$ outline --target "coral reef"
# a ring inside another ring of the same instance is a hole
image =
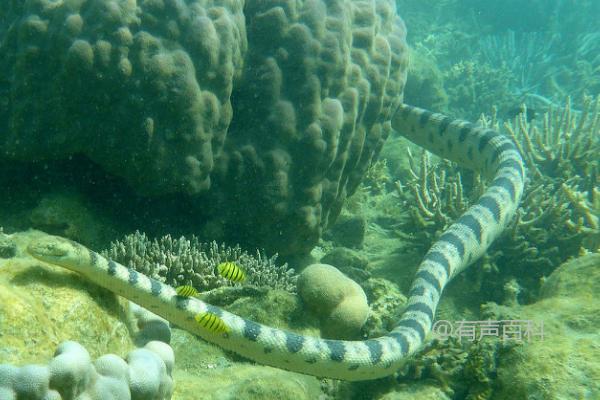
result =
[[[398,372],[397,385],[390,382],[380,382],[377,387],[368,387],[368,391],[387,393],[380,398],[394,398],[393,393],[398,393],[398,398],[407,393],[413,393],[424,385],[439,389],[449,398],[471,399],[562,398],[596,398],[600,393],[599,377],[600,371],[600,350],[598,346],[599,302],[596,295],[599,289],[600,254],[594,253],[566,262],[552,272],[544,281],[537,302],[523,306],[517,303],[498,305],[492,302],[484,304],[474,322],[478,324],[491,321],[499,324],[498,334],[487,333],[485,337],[472,340],[466,336],[460,340],[455,336],[436,338],[426,345],[418,357],[408,360],[404,368]],[[514,330],[510,338],[503,337],[505,324],[518,325],[521,330]],[[513,295],[519,288],[507,287],[507,295]]]
[[[286,255],[308,253],[318,240],[324,228],[336,219],[344,199],[354,191],[391,130],[389,120],[393,108],[402,100],[407,64],[405,29],[392,0],[355,2],[346,0],[326,1],[300,1],[288,5],[275,1],[222,2],[211,0],[162,0],[141,2],[100,0],[93,3],[41,1],[10,3],[2,11],[0,58],[0,118],[2,159],[28,161],[65,159],[81,153],[109,173],[124,179],[127,185],[148,196],[192,194],[197,206],[198,224],[218,225],[228,240]],[[218,216],[208,222],[206,215]]]
[[[125,354],[134,346],[129,334],[127,325],[120,318],[125,307],[114,296],[103,290],[82,280],[78,277],[61,269],[41,265],[30,258],[24,251],[30,240],[44,236],[39,230],[2,236],[5,243],[10,244],[14,252],[11,258],[0,258],[0,349],[0,360],[4,363],[13,364],[36,363],[39,357],[49,357],[62,341],[75,339],[95,357],[106,353]]]
[[[42,230],[48,233],[63,236],[83,243],[97,245],[107,245],[116,234],[117,229],[113,226],[112,221],[108,220],[102,212],[94,208],[92,203],[75,191],[66,191],[53,192],[45,194],[29,215],[29,222],[33,228]]]
[[[600,5],[593,1],[582,1],[576,5],[563,1],[531,1],[525,4],[510,0],[500,3],[489,3],[478,0],[458,1],[454,0],[432,1],[399,0],[398,5],[409,28],[416,60],[419,65],[422,54],[432,61],[441,72],[442,86],[449,99],[448,112],[457,116],[477,118],[481,112],[487,113],[494,104],[502,115],[510,115],[522,101],[542,112],[551,104],[559,105],[568,94],[579,100],[585,96],[600,93],[600,43],[595,16],[600,12]],[[413,72],[411,67],[405,97],[410,102],[419,100],[412,90]],[[436,76],[435,71],[425,65],[430,77]],[[427,95],[434,88],[430,85],[423,88]],[[433,99],[428,105],[432,107],[437,100]]]
[[[163,319],[132,303],[119,301],[115,296],[88,283],[77,275],[30,258],[25,251],[27,244],[43,235],[39,230],[1,236],[15,251],[14,257],[0,260],[0,360],[4,365],[0,367],[0,399],[21,399],[13,393],[11,379],[5,379],[10,373],[22,384],[26,374],[39,372],[49,374],[47,366],[42,365],[63,342],[77,338],[79,344],[67,344],[79,358],[89,353],[85,360],[95,359],[84,378],[91,378],[89,386],[80,388],[90,399],[159,399],[168,397],[155,397],[145,389],[161,391],[160,381],[164,378],[162,389],[168,389],[172,378],[173,398],[189,399],[198,397],[199,392],[204,399],[314,399],[320,396],[319,382],[316,378],[244,362],[182,330],[169,328]],[[223,288],[207,293],[226,302],[225,306],[232,311],[261,322],[314,335],[319,332],[315,324],[308,326],[298,296],[280,290],[268,291],[261,288],[261,294],[247,293],[227,299],[225,289],[248,291],[251,287]],[[62,396],[65,383],[41,380],[41,389],[49,388],[47,400],[55,399],[59,389],[63,400],[76,397]],[[141,379],[130,391],[130,385],[120,377],[128,370]],[[48,366],[55,364],[70,367],[72,363],[58,363],[55,358]],[[125,360],[108,354],[130,354]],[[177,362],[172,364],[173,351]],[[31,395],[25,399],[41,398]],[[172,350],[165,344],[168,340]]]
[[[560,41],[559,35],[550,33],[532,32],[516,32],[511,29],[501,34],[482,36],[479,40],[480,55],[478,59],[481,63],[492,66],[501,66],[505,68],[509,90],[517,99],[522,99],[529,93],[545,93],[550,80],[559,70],[561,64],[557,61],[555,48]]]
[[[172,350],[169,346],[170,330],[168,323],[143,309],[131,310],[137,318],[135,338],[139,348],[130,352],[124,361],[113,353],[127,353],[133,346],[127,329],[129,322],[124,323],[120,320],[129,304],[117,301],[114,296],[91,286],[69,272],[40,264],[29,257],[24,250],[28,242],[45,234],[36,231],[8,235],[1,234],[4,242],[10,244],[15,254],[0,260],[0,352],[0,399],[66,399],[85,398],[103,400],[108,398],[121,399],[170,399],[173,388],[171,374],[174,362]],[[55,347],[54,358],[46,365],[37,365],[39,354],[51,354]],[[96,355],[105,354],[92,362],[90,354]],[[76,336],[81,343],[69,341]]]
[[[9,100],[2,106],[0,122],[7,132],[1,147],[14,159],[64,158],[81,152],[111,173],[124,177],[135,187],[145,192],[164,193],[182,188],[191,192],[206,190],[210,185],[209,175],[214,165],[213,155],[222,149],[227,127],[231,120],[231,95],[233,80],[240,77],[242,61],[247,45],[241,4],[231,3],[225,8],[211,1],[188,4],[172,1],[135,2],[102,0],[92,3],[44,1],[8,4],[4,13],[6,30],[0,52],[3,56],[2,76],[11,76],[1,96]]]
[[[415,106],[440,112],[447,112],[448,108],[449,99],[444,86],[444,75],[436,63],[436,58],[428,53],[421,46],[416,48],[411,48],[410,55],[410,64],[408,72],[410,79],[407,80],[404,96],[407,103]]]
[[[588,183],[592,188],[598,185],[597,176],[598,162],[597,153],[600,149],[600,96],[595,98],[586,96],[583,101],[583,109],[580,111],[572,110],[570,96],[566,101],[563,107],[558,108],[551,107],[543,117],[541,126],[533,122],[527,122],[525,108],[513,122],[506,122],[504,126],[508,133],[519,146],[529,169],[533,172],[535,177],[540,179],[546,176],[553,178],[558,178],[565,181],[577,175],[584,179],[592,179]],[[497,124],[491,121],[492,126]]]
[[[503,110],[515,104],[515,96],[511,91],[510,83],[515,79],[506,66],[500,65],[483,64],[472,60],[461,60],[447,69],[444,78],[444,84],[449,100],[448,108],[451,114],[473,120],[479,117],[483,110],[490,110],[494,104]]]
[[[598,345],[600,320],[600,303],[596,295],[600,289],[600,254],[591,254],[563,263],[545,281],[541,290],[540,300],[533,304],[508,308],[491,304],[486,305],[482,311],[482,319],[507,320],[515,319],[533,321],[536,325],[536,336],[516,346],[511,347],[499,360],[495,385],[494,398],[503,399],[524,398],[597,398],[600,394],[600,349]]]
[[[598,33],[596,27],[596,16],[600,11],[600,5],[594,1],[581,1],[575,5],[562,1],[547,2],[543,1],[531,1],[526,4],[511,0],[498,4],[484,4],[477,0],[469,0],[464,4],[459,5],[476,13],[479,23],[489,26],[490,35],[482,36],[478,48],[481,62],[486,62],[492,65],[507,64],[514,79],[512,87],[517,95],[541,95],[558,102],[569,94],[581,99],[585,94],[597,94],[600,89],[600,80],[598,76],[600,65]]]
[[[532,176],[524,194],[521,210],[506,232],[488,251],[482,262],[483,268],[478,271],[495,276],[486,278],[484,285],[494,300],[501,302],[505,296],[504,286],[514,277],[521,288],[518,299],[523,302],[531,302],[537,296],[540,278],[549,274],[564,261],[585,251],[595,251],[600,245],[600,234],[598,223],[600,180],[597,154],[600,154],[600,98],[587,97],[583,102],[584,108],[578,112],[573,111],[568,99],[560,111],[552,109],[540,119],[528,121],[525,112],[520,113],[513,121],[505,122],[502,127],[495,114],[490,118],[480,120],[484,125],[504,130],[520,148]],[[420,161],[408,150],[409,177],[395,181],[396,194],[411,208],[410,228],[402,223],[396,231],[396,235],[415,242],[424,252],[441,231],[460,215],[481,193],[484,186],[480,178],[445,161],[432,163],[427,153],[422,152]],[[465,175],[473,177],[466,181]],[[407,231],[415,232],[408,236]]]
[[[598,193],[600,189],[599,162],[597,156],[600,152],[600,98],[586,97],[583,101],[584,108],[579,112],[573,112],[568,98],[560,113],[554,109],[545,114],[540,123],[528,122],[523,112],[514,121],[504,124],[506,131],[521,148],[532,177],[524,196],[522,211],[508,234],[494,246],[510,259],[498,261],[503,265],[514,265],[515,261],[533,267],[538,279],[540,273],[546,275],[563,262],[585,250],[594,251],[600,246],[600,228],[598,222]]]
[[[230,209],[241,209],[235,219],[235,228],[244,239],[261,238],[266,249],[275,248],[281,254],[308,252],[321,235],[321,231],[335,219],[346,196],[354,191],[391,130],[387,120],[404,87],[407,59],[403,24],[394,13],[395,5],[391,0],[376,2],[369,1],[299,2],[292,8],[281,7],[275,2],[247,2],[245,12],[248,27],[249,47],[246,67],[239,90],[234,90],[236,115],[230,129],[231,145],[237,147],[228,154],[227,176],[223,183],[229,193],[241,193],[240,197],[227,195],[218,214],[228,215]]]
[[[0,364],[0,395],[2,399],[61,400],[85,398],[92,400],[105,400],[109,398],[116,400],[142,400],[147,399],[166,400],[170,399],[173,391],[173,382],[171,377],[174,361],[173,351],[167,344],[157,341],[150,342],[143,348],[134,350],[127,355],[126,361],[113,354],[104,355],[92,362],[88,351],[77,342],[67,341],[59,345],[52,359],[47,366],[35,365],[27,365],[20,367]]]
[[[192,285],[200,291],[205,291],[218,287],[233,284],[218,274],[217,267],[220,263],[227,261],[234,262],[245,270],[247,278],[246,283],[253,285],[295,291],[295,277],[293,269],[288,269],[287,264],[280,265],[276,263],[277,255],[269,258],[259,251],[253,256],[242,250],[239,246],[231,247],[214,242],[202,244],[196,236],[192,236],[188,239],[182,237],[175,239],[168,235],[151,240],[143,233],[137,232],[112,243],[110,248],[101,253],[105,256],[174,287],[185,285]]]
[[[379,194],[384,193],[387,187],[390,183],[388,165],[387,166],[388,161],[387,158],[380,158],[369,167],[367,171],[361,184],[364,188],[368,190],[374,194]]]
[[[460,168],[448,161],[433,162],[429,153],[419,149],[420,155],[418,161],[409,148],[406,152],[409,163],[409,178],[403,180],[399,179],[394,182],[394,186],[397,196],[408,206],[412,222],[416,229],[407,229],[403,227],[395,231],[398,235],[415,241],[418,246],[424,250],[430,247],[434,240],[454,221],[464,212],[473,201],[483,193],[484,187],[478,175]],[[467,186],[462,182],[465,174],[472,177],[472,183]],[[414,232],[408,236],[405,232],[410,231]]]
[[[395,325],[406,305],[406,297],[402,294],[397,286],[388,280],[380,278],[371,278],[362,283],[370,305],[370,313],[363,330],[368,333],[369,337],[377,337],[383,335],[391,330]]]
[[[370,276],[368,269],[368,259],[355,250],[343,247],[335,247],[319,259],[321,263],[332,265],[345,275],[355,281],[360,283],[368,279]]]
[[[342,214],[335,223],[324,235],[324,239],[331,239],[335,245],[358,249],[362,248],[367,224],[366,217],[358,215],[356,216]]]
[[[491,398],[499,360],[500,356],[514,344],[505,344],[494,338],[471,342],[450,337],[443,340],[434,340],[426,347],[419,358],[409,361],[403,370],[399,372],[397,379],[401,389],[412,386],[412,382],[422,381],[427,382],[432,382],[451,398],[463,398],[469,400],[486,399]]]
[[[312,264],[304,269],[298,278],[298,293],[309,308],[314,311],[321,321],[321,332],[323,337],[339,339],[352,339],[358,336],[369,314],[369,307],[366,296],[363,290],[358,284],[347,277],[334,267],[326,264]]]

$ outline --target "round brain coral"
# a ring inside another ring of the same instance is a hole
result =
[[[4,40],[1,49],[0,76],[12,78],[0,85],[5,102],[0,102],[0,128],[5,134],[0,141],[3,158],[14,160],[62,159],[78,153],[86,156],[109,173],[123,178],[135,190],[149,196],[177,193],[195,195],[221,222],[229,238],[284,254],[309,252],[326,226],[335,219],[345,198],[354,191],[391,130],[389,120],[393,108],[402,101],[407,62],[404,26],[392,0],[248,1],[187,0],[60,2],[41,0],[33,2],[10,2],[0,13]]]
[[[326,264],[313,264],[306,267],[298,277],[298,293],[308,307],[316,313],[321,322],[322,337],[337,339],[356,339],[359,335],[362,327],[366,321],[369,313],[369,307],[366,296],[362,288],[355,282],[346,276],[333,266]]]

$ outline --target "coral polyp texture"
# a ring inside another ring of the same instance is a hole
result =
[[[194,193],[208,189],[215,155],[221,150],[232,112],[230,97],[234,78],[241,75],[242,58],[246,45],[241,2],[232,2],[225,8],[207,1],[188,4],[176,1],[151,1],[138,5],[131,1],[62,2],[49,1],[11,2],[4,12],[2,55],[2,76],[11,78],[4,94],[9,101],[3,104],[1,122],[5,131],[2,146],[6,153],[16,159],[62,158],[81,152],[110,172],[124,177],[133,186],[145,192],[162,193],[183,189]]]
[[[354,2],[350,1],[192,1],[160,0],[139,2],[127,1],[60,2],[42,1],[9,2],[0,13],[0,33],[4,39],[0,47],[0,93],[5,100],[0,105],[1,151],[4,159],[19,160],[65,159],[75,154],[83,154],[107,172],[122,178],[135,190],[150,196],[173,193],[204,194],[226,229],[235,226],[235,234],[252,238],[257,246],[284,253],[307,252],[316,243],[324,227],[336,217],[344,199],[353,192],[390,131],[391,112],[402,100],[407,60],[404,26],[391,0]]]
[[[124,360],[113,354],[104,355],[92,362],[90,355],[86,349],[76,342],[66,341],[59,345],[52,360],[46,365],[27,365],[18,367],[7,364],[0,364],[0,398],[4,400],[20,399],[37,400],[55,400],[78,399],[101,400],[112,399],[116,400],[145,399],[167,400],[171,398],[174,385],[171,377],[174,361],[173,350],[165,343],[157,341],[149,342],[145,347],[131,351]]]

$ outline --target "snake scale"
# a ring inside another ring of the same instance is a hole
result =
[[[483,254],[495,238],[499,235],[516,212],[524,188],[525,172],[521,156],[511,140],[497,132],[474,124],[406,105],[401,105],[393,115],[392,127],[413,142],[442,157],[453,160],[463,166],[474,169],[491,178],[491,183],[479,200],[442,234],[427,253],[419,266],[410,289],[407,307],[394,329],[382,337],[359,341],[328,340],[300,335],[256,323],[196,299],[177,296],[175,289],[105,258],[79,244],[57,237],[49,237],[31,243],[28,248],[29,253],[39,260],[58,265],[79,273],[91,281],[150,310],[174,324],[226,349],[263,364],[316,376],[350,380],[367,380],[387,376],[397,370],[405,358],[419,349],[431,329],[436,309],[443,289],[450,280]],[[210,312],[220,317],[230,329],[227,333],[210,332],[198,325],[194,317],[203,312]]]

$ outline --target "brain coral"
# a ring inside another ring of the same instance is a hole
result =
[[[250,0],[245,2],[222,0],[124,0],[68,1],[32,0],[10,3],[0,11],[0,99],[1,154],[4,158],[22,160],[59,159],[82,153],[106,171],[123,178],[133,189],[151,196],[177,192],[203,196],[220,217],[226,233],[255,238],[254,244],[282,253],[304,252],[312,248],[324,227],[335,219],[346,196],[353,192],[390,131],[389,117],[394,106],[402,100],[407,62],[404,26],[392,0]]]

